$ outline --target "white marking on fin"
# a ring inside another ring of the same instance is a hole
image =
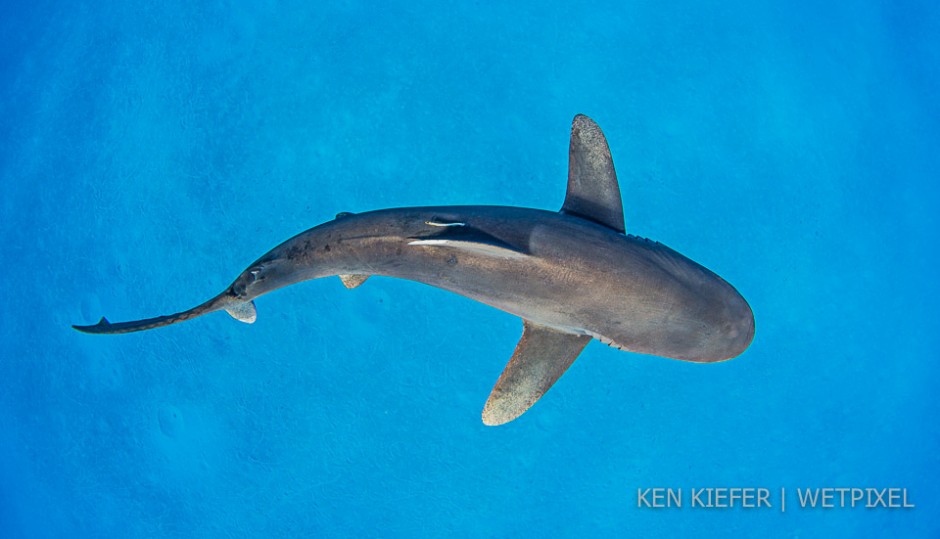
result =
[[[409,242],[408,245],[426,245],[430,246],[439,245],[446,245],[449,243],[448,240],[438,239],[427,239],[425,240],[417,240]]]
[[[343,274],[338,276],[343,284],[347,289],[351,289],[355,288],[359,286],[369,278],[369,275],[361,274]]]
[[[251,301],[238,303],[224,308],[226,312],[238,321],[250,324],[255,322],[257,318],[257,312],[254,303]]]
[[[441,227],[447,227],[466,226],[466,224],[462,222],[447,222],[447,223],[432,221],[425,221],[425,225],[426,224],[430,226]]]

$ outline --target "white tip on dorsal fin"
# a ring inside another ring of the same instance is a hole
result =
[[[524,320],[524,332],[510,361],[499,378],[484,407],[482,416],[484,424],[491,426],[500,425],[516,419],[532,406],[540,397],[546,393],[575,360],[590,340],[590,336],[569,333],[543,326]]]
[[[425,221],[425,224],[436,227],[461,227],[466,226],[466,223],[460,222],[451,222],[429,221]]]
[[[348,289],[352,289],[359,286],[368,279],[369,275],[361,274],[343,274],[339,276],[344,286]]]
[[[251,324],[255,322],[257,318],[257,312],[254,303],[251,301],[234,304],[224,308],[225,311],[238,321]]]
[[[621,196],[618,182],[606,138],[597,124],[586,116],[579,114],[573,119],[569,151],[569,172],[566,198],[561,211],[567,214],[575,215],[604,225],[621,233],[625,231]]]

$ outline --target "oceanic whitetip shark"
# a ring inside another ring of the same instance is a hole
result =
[[[348,289],[358,287],[371,275],[398,277],[445,289],[523,318],[523,335],[483,408],[483,423],[496,426],[515,419],[532,406],[570,366],[591,339],[628,351],[694,362],[716,362],[738,356],[749,346],[754,334],[754,318],[748,303],[731,285],[712,272],[662,244],[625,233],[621,195],[607,141],[596,123],[584,115],[575,116],[570,137],[568,184],[565,200],[560,212],[514,207],[484,206],[451,206],[384,209],[360,214],[340,213],[335,219],[294,236],[258,259],[219,295],[190,310],[167,316],[116,324],[103,318],[95,325],[73,327],[85,333],[126,333],[165,326],[223,309],[241,322],[253,323],[257,317],[253,299],[284,286],[337,274]]]

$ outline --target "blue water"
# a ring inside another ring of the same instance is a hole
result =
[[[0,537],[711,537],[940,537],[937,261],[940,148],[940,10],[934,2],[683,2],[476,4],[400,3],[170,2],[148,3],[3,2],[0,6],[0,265],[3,275],[0,324]],[[179,311],[216,294],[253,260],[281,241],[342,212],[411,205],[492,204],[557,209],[564,198],[570,120],[579,111],[590,115],[605,129],[620,178],[628,231],[661,241],[722,275],[746,296],[757,317],[756,339],[744,355],[721,364],[699,365],[621,352],[593,342],[559,383],[521,419],[500,428],[482,426],[480,409],[521,334],[520,319],[449,293],[411,282],[378,277],[349,292],[334,278],[297,285],[259,299],[259,322],[247,327],[220,313],[152,332],[115,336],[80,335],[70,324],[125,320]],[[800,509],[794,489],[813,487],[904,487],[914,508]],[[687,496],[694,487],[766,487],[773,493],[773,508],[692,509]],[[682,508],[638,508],[638,488],[683,488]]]

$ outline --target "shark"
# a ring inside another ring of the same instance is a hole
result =
[[[180,313],[114,324],[103,317],[97,324],[72,326],[81,333],[120,334],[163,327],[221,310],[242,322],[253,323],[257,317],[255,298],[301,281],[337,276],[351,290],[373,276],[396,277],[442,288],[522,318],[523,334],[483,407],[482,418],[485,425],[501,425],[520,417],[553,386],[592,340],[630,352],[699,363],[719,362],[743,354],[754,338],[755,324],[751,306],[733,286],[711,271],[661,243],[626,233],[621,193],[607,140],[597,123],[580,113],[573,119],[570,138],[567,190],[560,212],[509,206],[448,206],[392,208],[360,213],[338,213],[336,218],[290,238],[256,260],[221,293],[198,306]]]

